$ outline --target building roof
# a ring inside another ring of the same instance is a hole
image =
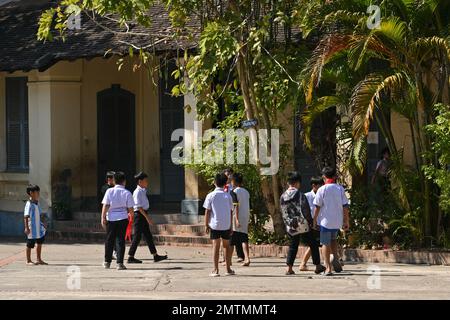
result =
[[[100,22],[101,26],[84,12],[81,17],[81,30],[69,30],[65,42],[58,40],[43,42],[37,40],[38,21],[42,11],[55,5],[55,1],[45,0],[0,0],[0,71],[14,72],[19,70],[26,71],[34,69],[42,71],[62,60],[73,60],[81,58],[91,58],[103,56],[109,50],[115,54],[126,54],[130,48],[127,43],[132,42],[140,47],[149,46],[148,50],[153,50],[157,52],[172,50],[180,48],[195,48],[195,41],[189,41],[181,42],[173,40],[164,40],[173,33],[167,12],[163,7],[152,7],[150,14],[152,21],[150,28],[144,28],[140,26],[129,25],[130,30],[141,35],[132,35],[107,31],[102,26],[106,26],[115,31],[119,31],[116,22],[102,19],[97,17],[95,21]],[[195,27],[194,22],[189,27]]]

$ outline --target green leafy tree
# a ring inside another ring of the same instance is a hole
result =
[[[168,39],[176,40],[181,43],[194,43],[197,49],[180,53],[179,68],[173,75],[180,80],[180,84],[173,89],[173,94],[193,93],[197,100],[197,111],[199,118],[214,118],[218,112],[218,103],[222,100],[227,111],[232,106],[243,111],[243,118],[249,120],[258,119],[256,129],[268,129],[268,141],[271,141],[271,129],[279,129],[283,133],[289,124],[279,120],[279,113],[289,107],[296,108],[303,99],[299,86],[302,67],[307,57],[308,50],[302,41],[298,39],[299,30],[293,26],[298,1],[290,0],[247,0],[243,1],[227,0],[165,0],[161,1],[141,0],[61,0],[58,5],[42,14],[38,36],[41,40],[66,37],[67,18],[70,14],[83,12],[91,16],[96,15],[105,19],[116,21],[122,31],[108,29],[107,31],[133,34],[128,27],[132,22],[144,27],[150,26],[152,18],[149,10],[154,6],[164,5],[169,14],[173,30],[172,34],[163,36],[141,32],[140,37],[144,34],[154,43]],[[279,208],[281,186],[280,173],[273,176],[262,176],[260,185],[266,208],[273,221],[275,231],[280,234],[285,232]],[[152,53],[151,47],[145,48],[135,43],[132,36],[128,41],[131,55],[138,52],[141,61],[148,61]],[[258,158],[256,170],[263,166]],[[236,95],[241,99],[231,99]],[[101,19],[95,19],[98,25]],[[183,81],[186,75],[189,81]]]
[[[319,33],[320,42],[305,67],[303,83],[307,103],[311,106],[307,113],[307,119],[339,104],[349,111],[352,127],[352,154],[357,155],[366,136],[371,122],[376,120],[394,157],[394,167],[392,174],[405,208],[410,211],[412,199],[408,192],[404,169],[401,163],[401,153],[397,149],[390,125],[383,113],[394,111],[402,115],[409,121],[416,162],[416,171],[420,178],[423,198],[423,228],[426,236],[436,236],[437,228],[431,225],[436,219],[433,204],[433,183],[420,168],[436,163],[435,159],[424,156],[431,151],[432,142],[425,131],[426,126],[436,122],[433,106],[440,101],[448,106],[449,96],[450,53],[449,39],[450,3],[444,0],[425,0],[421,1],[407,0],[383,1],[349,0],[315,0],[302,1],[298,18],[306,34]],[[350,70],[362,76],[359,82],[352,87],[341,90],[343,84],[352,83],[353,76],[336,81],[338,94],[327,97],[317,95],[317,90],[327,74],[338,74],[342,70]],[[378,4],[381,9],[381,20],[377,27],[369,28],[367,9],[372,4]],[[335,65],[336,61],[344,62],[345,67]]]

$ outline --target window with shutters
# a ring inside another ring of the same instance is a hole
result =
[[[11,77],[5,79],[6,103],[6,117],[7,171],[14,172],[28,172],[29,166],[29,141],[28,118],[28,98],[27,77]]]

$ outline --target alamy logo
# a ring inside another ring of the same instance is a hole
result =
[[[67,267],[67,272],[66,270],[67,275],[67,279],[66,284],[68,289],[71,290],[80,290],[81,288],[81,274],[80,267],[78,266],[73,265]]]
[[[377,290],[381,289],[381,268],[378,266],[374,265],[370,265],[367,269],[368,274],[370,274],[370,275],[367,280],[367,288],[371,290]]]
[[[260,171],[261,175],[274,175],[278,173],[279,167],[279,130],[277,129],[258,129],[251,128],[247,129],[227,129],[223,131],[216,129],[209,129],[202,132],[202,121],[195,121],[193,130],[189,130],[181,128],[174,130],[171,136],[171,141],[180,141],[172,150],[171,157],[174,164],[198,164],[205,163],[211,165],[225,164],[229,165],[236,164],[251,164],[255,165],[259,162],[261,165]],[[248,150],[245,148],[248,144]]]
[[[379,29],[381,24],[381,10],[379,6],[375,5],[370,5],[367,10],[367,13],[370,15],[366,23],[367,27],[372,30],[373,29]]]
[[[81,14],[73,13],[68,17],[67,22],[67,28],[70,30],[80,30],[81,28]]]

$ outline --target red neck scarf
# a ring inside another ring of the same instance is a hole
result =
[[[328,179],[328,177],[325,181],[325,184],[332,184],[336,183],[336,179]]]

